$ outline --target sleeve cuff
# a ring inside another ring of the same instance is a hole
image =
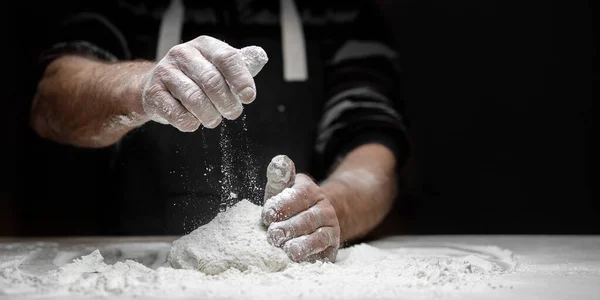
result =
[[[326,151],[330,155],[325,155],[325,159],[328,161],[327,165],[330,166],[339,159],[345,156],[353,150],[363,145],[370,144],[379,144],[384,146],[392,152],[396,160],[396,168],[398,171],[405,165],[410,153],[410,147],[404,131],[389,129],[384,129],[367,128],[354,131],[351,137],[337,143],[331,143]]]
[[[55,59],[61,56],[68,55],[78,55],[100,60],[105,61],[113,62],[119,60],[116,56],[109,52],[89,42],[85,41],[74,41],[72,42],[63,42],[55,44],[43,53],[40,58],[43,65],[45,66]]]

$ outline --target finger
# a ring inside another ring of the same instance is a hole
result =
[[[151,119],[163,124],[170,124],[176,128],[183,132],[191,132],[197,130],[202,123],[184,107],[178,100],[174,98],[168,90],[160,84],[156,83],[148,87],[142,102],[144,110]]]
[[[267,183],[265,188],[264,201],[282,192],[286,188],[290,187],[293,185],[296,173],[295,166],[294,162],[288,157],[284,155],[277,155],[272,159],[267,168]]]
[[[319,253],[331,246],[335,246],[338,242],[338,235],[334,227],[321,227],[309,235],[300,236],[289,241],[284,244],[283,249],[291,260],[295,262],[303,261],[312,255]]]
[[[168,55],[186,76],[192,79],[204,92],[209,98],[215,107],[223,117],[232,120],[237,119],[243,111],[243,107],[239,100],[233,95],[225,79],[216,67],[205,58],[201,54],[198,50],[186,44],[182,44],[172,47]]]
[[[267,231],[267,240],[274,246],[279,247],[289,240],[301,236],[310,234],[316,231],[318,228],[326,226],[335,226],[337,218],[336,213],[333,207],[324,201],[322,201],[293,217],[284,221],[271,223]]]
[[[339,247],[336,245],[327,248],[323,251],[309,256],[303,261],[312,262],[319,260],[326,260],[333,263],[336,259],[337,254]]]
[[[200,120],[205,127],[210,128],[215,128],[221,123],[222,119],[221,115],[214,106],[210,100],[197,84],[188,77],[180,70],[175,70],[171,73],[171,77],[169,80],[165,80],[165,84],[173,96],[180,101],[185,108],[193,114],[196,118]]]
[[[262,211],[262,217],[264,224],[268,226],[273,222],[277,222],[286,220],[306,210],[325,198],[324,194],[320,190],[318,186],[307,176],[303,174],[297,174],[295,177],[295,183],[291,188],[285,189],[280,193],[272,197],[265,202]]]
[[[249,46],[241,49],[242,56],[245,64],[250,73],[253,77],[257,75],[268,61],[268,57],[265,51],[261,47],[255,46]]]
[[[199,50],[201,54],[219,70],[229,85],[234,95],[238,96],[242,103],[250,103],[256,98],[256,88],[254,80],[244,61],[241,51],[231,46],[224,42],[209,36],[200,36],[190,43]]]

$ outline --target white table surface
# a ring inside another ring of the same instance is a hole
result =
[[[395,236],[369,243],[373,246],[384,249],[397,248],[405,246],[438,246],[448,244],[493,245],[512,251],[519,264],[514,271],[500,276],[495,280],[495,284],[503,284],[513,288],[473,291],[440,296],[431,294],[431,298],[486,299],[600,299],[600,236]],[[43,248],[44,243],[53,243],[59,249],[81,249],[82,254],[92,248],[100,248],[106,245],[124,243],[146,243],[149,248],[156,247],[165,248],[175,237],[85,237],[81,238],[62,238],[24,239],[0,238],[0,262],[10,252],[31,251],[31,247],[13,247],[20,244],[39,245]],[[44,272],[58,267],[49,260],[40,259],[38,263],[34,263],[23,267],[35,272]],[[14,296],[3,296],[0,291],[0,299],[14,299]]]

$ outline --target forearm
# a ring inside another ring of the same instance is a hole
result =
[[[84,147],[104,147],[115,143],[124,135],[132,129],[143,124],[148,121],[141,104],[141,96],[146,75],[155,64],[148,62],[134,62],[106,63],[78,56],[65,56],[55,60],[49,64],[38,86],[31,110],[31,127],[41,136],[61,143]]]
[[[355,149],[346,155],[330,176],[320,185],[334,207],[339,221],[342,241],[352,240],[363,236],[380,223],[391,209],[397,192],[396,160],[392,151],[383,145],[375,144],[366,144]]]

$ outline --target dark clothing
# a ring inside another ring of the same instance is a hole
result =
[[[215,216],[222,204],[233,202],[231,193],[261,204],[267,163],[277,154],[287,154],[296,164],[297,170],[323,179],[332,163],[343,154],[362,144],[373,142],[383,144],[392,149],[401,166],[409,151],[404,136],[405,127],[400,112],[397,63],[389,51],[348,54],[362,51],[365,43],[374,43],[388,50],[389,42],[384,30],[377,26],[379,18],[365,1],[299,1],[297,5],[304,24],[309,77],[306,82],[287,82],[283,80],[281,44],[278,1],[185,1],[186,10],[182,38],[184,42],[203,34],[221,39],[237,48],[250,45],[262,46],[269,56],[269,62],[256,78],[258,96],[255,102],[246,106],[243,116],[235,121],[224,121],[217,130],[202,129],[192,133],[182,133],[173,127],[150,122],[126,135],[113,149],[112,165],[115,188],[114,205],[121,214],[117,234],[181,234],[209,221]],[[101,2],[96,8],[89,4],[75,4],[48,40],[49,50],[43,54],[43,65],[60,55],[77,54],[108,61],[136,59],[154,59],[160,22],[168,1],[152,2],[122,0]]]
[[[394,232],[445,234],[493,234],[526,233],[539,234],[600,233],[600,202],[593,197],[593,144],[590,81],[595,88],[598,84],[597,34],[590,25],[596,3],[533,1],[515,3],[507,1],[447,1],[443,0],[421,1],[388,0],[376,3],[388,5],[381,8],[402,54],[402,99],[405,105],[404,115],[410,122],[414,159],[404,171],[417,170],[406,178],[410,189],[401,188],[401,192],[410,194],[413,201],[403,198],[399,201],[404,215],[393,215],[402,225],[396,227]],[[93,150],[62,146],[40,139],[28,129],[28,102],[33,96],[22,94],[35,90],[36,79],[30,73],[31,55],[39,40],[48,36],[43,30],[54,31],[44,22],[60,13],[72,11],[93,11],[112,16],[114,3],[97,1],[97,8],[83,9],[93,1],[64,1],[38,2],[34,10],[28,1],[8,2],[25,6],[20,15],[9,9],[3,10],[21,23],[9,22],[5,27],[12,35],[6,44],[20,59],[10,59],[19,75],[10,75],[18,85],[8,84],[21,106],[21,115],[25,149],[18,163],[20,180],[18,204],[24,216],[21,232],[31,235],[82,234],[97,234],[95,219],[112,225],[113,206],[108,209],[105,199],[114,199],[114,192],[105,190],[107,149]],[[147,37],[129,35],[129,46],[153,59],[154,42]],[[119,22],[140,31],[150,31],[147,23],[152,23],[152,33],[156,32],[157,21],[132,24],[122,17]],[[267,88],[261,82],[258,87],[259,102]],[[35,81],[25,88],[17,88],[26,80]],[[76,213],[91,208],[94,214]],[[116,230],[103,230],[104,234],[114,234]],[[261,73],[256,80],[266,81]],[[58,7],[63,2],[70,2],[68,6]],[[278,28],[269,32],[277,36]],[[265,71],[275,62],[272,58]],[[251,110],[258,102],[246,107]],[[134,19],[149,20],[148,16]]]

